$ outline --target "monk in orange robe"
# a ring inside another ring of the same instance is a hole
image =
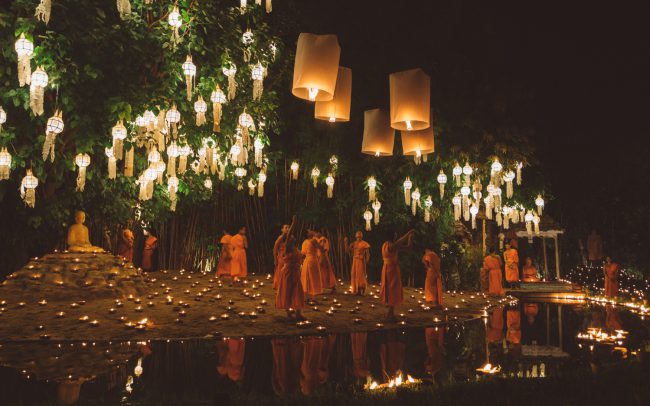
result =
[[[422,261],[426,269],[426,275],[424,287],[425,293],[425,301],[435,307],[441,307],[443,303],[443,297],[442,276],[440,270],[440,258],[431,248],[426,248]]]
[[[424,364],[426,372],[433,376],[440,371],[443,365],[444,357],[444,327],[429,327],[425,329],[425,340],[427,348],[428,356]]]
[[[489,273],[489,294],[499,296],[503,296],[505,292],[502,285],[501,260],[499,256],[495,254],[494,249],[491,249],[490,254],[484,258],[483,268],[487,269]]]
[[[336,292],[336,279],[333,267],[331,263],[329,254],[330,252],[330,243],[328,238],[323,235],[320,231],[314,231],[315,237],[320,247],[318,251],[318,260],[321,279],[321,284],[323,289],[331,289],[331,293]]]
[[[298,388],[300,377],[300,371],[302,362],[303,350],[302,342],[297,338],[291,337],[289,338],[275,338],[271,339],[272,350],[274,362],[272,373],[272,382],[274,390],[278,395],[294,393]]]
[[[355,233],[355,241],[350,244],[346,236],[344,240],[344,244],[348,253],[352,255],[351,280],[351,290],[352,294],[363,295],[367,285],[367,281],[366,266],[369,260],[369,252],[370,244],[363,240],[363,234],[360,230]]]
[[[519,259],[517,250],[507,243],[506,248],[503,254],[504,259],[505,263],[505,270],[506,280],[513,288],[519,281]]]
[[[305,320],[300,310],[304,308],[304,294],[301,279],[301,266],[302,254],[295,245],[295,240],[292,234],[295,223],[295,217],[285,236],[281,243],[283,247],[280,253],[282,256],[282,269],[279,270],[279,275],[277,287],[275,307],[279,309],[286,309],[288,319],[292,317],[292,311],[295,311],[295,318],[298,320]]]
[[[353,362],[353,373],[355,377],[364,379],[370,375],[370,368],[369,359],[367,351],[367,333],[351,333],[351,342]]]
[[[487,336],[488,341],[492,343],[501,341],[503,338],[503,327],[504,329],[503,312],[504,308],[502,305],[491,310],[489,316],[486,336]]]
[[[156,253],[157,245],[158,240],[153,231],[149,230],[150,231],[146,231],[147,237],[145,241],[142,256],[142,267],[143,271],[148,272],[154,271],[156,267],[155,266],[156,259],[153,255]]]
[[[606,297],[614,297],[618,296],[618,281],[619,265],[613,262],[611,257],[607,256],[605,262],[603,269],[605,277],[605,281],[604,285],[605,293],[604,291]]]
[[[125,258],[128,263],[133,261],[134,240],[135,238],[133,232],[129,228],[125,228],[118,234],[117,251],[117,255]]]
[[[402,249],[411,247],[414,230],[411,230],[403,236],[395,241],[386,241],[382,247],[383,266],[381,276],[380,297],[381,303],[388,306],[388,311],[386,317],[388,321],[395,321],[394,308],[403,302],[403,293],[401,277],[401,271],[399,265],[398,252]]]
[[[304,256],[304,260],[301,269],[301,281],[304,293],[309,297],[313,298],[319,295],[323,292],[322,281],[318,260],[318,251],[320,247],[313,234],[310,230],[309,237],[303,242],[301,251]]]
[[[232,236],[230,244],[232,248],[231,275],[235,281],[239,281],[240,278],[245,278],[247,275],[247,260],[246,251],[248,247],[248,244],[246,235],[247,231],[246,227],[242,227],[236,235]]]
[[[521,344],[521,314],[518,308],[508,309],[506,312],[506,319],[507,325],[506,340],[513,345],[517,345]]]
[[[388,379],[392,379],[397,375],[399,371],[403,371],[403,366],[405,358],[406,346],[404,342],[399,341],[394,330],[387,331],[385,341],[380,344],[380,357],[381,365],[384,376]]]
[[[280,236],[276,239],[273,249],[274,269],[274,274],[272,286],[273,289],[277,289],[280,271],[282,268],[282,261],[285,239],[291,225],[286,224],[282,226],[282,227]]]
[[[218,373],[223,376],[224,375],[234,382],[238,382],[242,379],[245,350],[245,339],[233,339],[229,338],[224,340],[217,342],[218,363],[217,368]]]
[[[227,276],[231,276],[231,271],[232,249],[231,242],[232,236],[225,231],[223,231],[223,234],[220,240],[222,247],[217,266],[217,270],[216,277]]]
[[[329,375],[329,364],[330,356],[334,351],[337,335],[335,334],[331,334],[323,338],[324,342],[325,340],[325,345],[321,347],[321,356],[320,356],[318,373],[319,383],[321,386],[327,382]]]
[[[530,257],[526,257],[525,264],[523,268],[523,281],[526,282],[539,282],[540,280],[538,276],[537,275],[537,269],[533,264],[532,260]]]

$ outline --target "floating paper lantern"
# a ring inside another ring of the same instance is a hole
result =
[[[0,151],[0,180],[5,180],[9,179],[12,161],[12,155],[8,152],[6,147],[3,147]]]
[[[266,70],[262,64],[259,62],[251,68],[251,77],[253,81],[253,100],[261,100],[262,95],[263,91],[263,80],[266,75]]]
[[[339,67],[333,99],[328,101],[317,101],[315,105],[315,119],[326,120],[330,122],[349,122],[350,116],[352,82],[352,72],[350,68],[343,67]]]
[[[113,141],[113,148],[116,160],[119,160],[123,158],[123,141],[127,136],[127,130],[123,123],[121,119],[112,128],[111,132]]]
[[[47,161],[48,157],[50,158],[51,162],[53,162],[55,158],[55,142],[56,136],[62,132],[64,128],[64,123],[62,117],[62,112],[59,110],[57,110],[52,117],[49,118],[46,125],[46,133],[45,140],[43,145],[42,154],[43,161]]]
[[[456,164],[452,170],[452,173],[454,177],[454,181],[457,187],[459,187],[461,186],[461,182],[462,168],[457,162]]]
[[[213,108],[213,132],[220,132],[220,123],[222,115],[222,105],[227,102],[226,96],[219,86],[218,84],[215,89],[211,95],[211,100]]]
[[[316,166],[312,169],[311,174],[311,176],[313,183],[314,188],[318,187],[317,186],[318,178],[320,175],[320,171]]]
[[[418,188],[416,188],[411,194],[411,204],[412,214],[415,216],[417,213],[417,207],[421,205],[420,200],[421,195]]]
[[[325,182],[327,186],[327,196],[328,198],[332,198],[333,196],[333,190],[335,182],[335,180],[331,173],[329,173],[325,181]]]
[[[424,203],[424,221],[428,223],[431,219],[431,208],[433,204],[432,198],[431,196],[427,196]]]
[[[167,146],[168,163],[167,168],[169,176],[174,177],[176,176],[176,159],[180,154],[180,149],[175,141],[173,141]]]
[[[373,109],[364,111],[364,129],[362,147],[362,153],[377,156],[390,156],[393,154],[395,131],[390,125],[390,116],[387,111],[379,109]]]
[[[292,177],[293,180],[297,180],[298,178],[300,165],[299,164],[297,161],[293,161],[290,166]]]
[[[51,5],[52,7],[51,0],[40,0],[40,1],[35,10],[35,15],[36,19],[41,21],[48,25],[51,13]]]
[[[175,212],[177,200],[177,193],[179,184],[179,180],[178,178],[174,176],[170,176],[167,180],[168,191],[170,198],[170,210]]]
[[[299,98],[312,101],[328,101],[333,99],[339,70],[340,48],[337,37],[333,35],[318,35],[307,33],[301,33],[298,39],[295,60],[293,79],[292,93]]]
[[[416,164],[420,164],[422,160],[422,156],[434,152],[435,148],[433,126],[422,130],[402,132],[402,143],[404,156],[413,156]]]
[[[237,72],[237,66],[231,62],[222,67],[222,71],[228,79],[228,100],[233,100],[236,96],[236,90],[237,86],[235,76]]]
[[[46,72],[39,66],[32,74],[31,78],[30,87],[30,107],[33,113],[38,116],[43,114],[44,110],[44,90],[48,84],[49,78]]]
[[[129,0],[117,0],[117,10],[119,14],[121,19],[123,20],[127,18],[127,16],[131,14],[131,5]]]
[[[374,200],[376,201],[373,201],[371,206],[373,209],[374,213],[373,218],[375,226],[376,225],[378,225],[380,220],[380,216],[381,202],[378,200]]]
[[[440,199],[444,199],[445,186],[446,182],[447,184],[447,177],[443,171],[444,170],[440,170],[440,172],[438,176],[437,175],[437,180],[439,185]]]
[[[541,195],[538,195],[536,199],[535,200],[535,204],[537,208],[537,213],[540,215],[542,215],[543,210],[544,206],[544,200]]]
[[[411,205],[411,196],[412,182],[408,176],[403,183],[404,195],[405,199],[405,203],[407,206]]]
[[[370,231],[371,229],[371,222],[373,218],[373,214],[370,210],[366,210],[363,215],[363,217],[365,221],[365,229],[366,231]]]
[[[172,34],[171,38],[172,44],[179,42],[179,29],[182,24],[182,17],[177,6],[174,6],[168,16],[168,22],[172,29]]]
[[[425,72],[418,68],[405,71],[394,73],[389,76],[390,94],[390,107],[391,127],[404,131],[414,131],[423,130],[430,127],[430,78]]]
[[[258,176],[258,197],[260,197],[260,198],[264,196],[264,185],[267,179],[267,174],[263,171],[261,171]]]
[[[37,178],[32,174],[32,169],[26,169],[26,176],[22,179],[20,188],[21,196],[26,205],[33,208],[35,205],[36,199],[35,190],[39,183]]]
[[[196,117],[195,122],[196,126],[201,126],[205,124],[206,122],[207,103],[203,100],[202,96],[199,96],[197,100],[194,104],[194,109],[196,113]]]
[[[372,177],[369,177],[367,181],[368,191],[368,198],[371,202],[376,200],[376,190],[377,182],[375,178],[371,176]]]
[[[31,60],[34,50],[34,44],[28,39],[26,38],[23,32],[15,44],[15,50],[17,54],[17,68],[19,84],[21,87],[30,84],[32,72],[31,71]]]
[[[77,185],[76,190],[82,192],[84,191],[86,178],[86,169],[90,164],[91,160],[90,156],[86,153],[78,153],[75,158],[75,163],[78,167],[78,174],[76,183]]]
[[[105,154],[107,158],[107,165],[108,179],[114,179],[116,178],[117,164],[117,160],[114,155],[114,152],[113,147],[106,147],[105,150]]]

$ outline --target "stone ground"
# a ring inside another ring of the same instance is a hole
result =
[[[420,289],[404,288],[405,303],[397,309],[399,322],[384,322],[385,307],[380,304],[378,297],[379,285],[370,285],[370,293],[363,297],[346,294],[347,287],[340,283],[336,294],[324,294],[303,310],[311,324],[299,327],[295,321],[288,321],[285,312],[274,308],[275,291],[271,288],[270,275],[251,275],[246,281],[238,283],[208,275],[178,271],[164,271],[145,275],[146,293],[118,298],[111,297],[79,295],[76,289],[62,289],[51,284],[43,286],[43,301],[7,286],[0,288],[0,342],[35,340],[76,340],[80,341],[182,339],[222,336],[277,336],[366,331],[382,329],[426,326],[481,317],[485,308],[497,304],[497,299],[474,293],[445,293],[443,309],[429,309],[423,306],[423,294]],[[140,321],[143,325],[139,330],[135,327]],[[500,301],[513,300],[506,297]]]

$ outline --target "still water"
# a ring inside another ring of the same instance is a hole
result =
[[[541,303],[519,303],[515,306],[495,308],[485,319],[433,328],[317,336],[207,340],[148,342],[3,343],[0,347],[0,391],[3,395],[2,404],[86,403],[91,404],[152,404],[179,401],[212,403],[249,396],[268,397],[300,394],[313,395],[323,392],[349,392],[388,383],[402,372],[405,379],[410,376],[427,384],[441,385],[474,381],[488,374],[477,370],[490,363],[497,375],[514,379],[535,379],[559,375],[579,369],[594,371],[632,357],[649,342],[650,336],[647,322],[628,312],[610,307]],[[596,341],[577,335],[609,333],[608,339]]]

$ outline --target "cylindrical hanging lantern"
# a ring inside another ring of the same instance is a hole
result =
[[[315,105],[315,119],[326,120],[330,122],[348,122],[350,117],[352,82],[352,72],[350,68],[343,67],[339,67],[335,90],[333,99],[329,101],[317,101]]]
[[[373,220],[375,225],[378,225],[380,220],[380,215],[381,203],[379,200],[375,200],[371,205],[374,211],[374,213]]]
[[[299,164],[297,161],[293,161],[290,166],[292,176],[292,180],[297,180],[298,178],[300,165]]]
[[[370,210],[366,210],[363,215],[363,217],[365,221],[365,230],[367,231],[371,231],[371,222],[373,219],[373,214]]]
[[[327,101],[332,100],[334,96],[339,68],[340,50],[337,37],[333,35],[319,35],[307,33],[301,33],[298,39],[295,59],[292,92],[297,98],[313,101]]]
[[[401,133],[403,150],[404,155],[409,156],[413,156],[416,164],[420,164],[422,155],[434,152],[435,148],[433,127],[430,127],[423,130],[403,132]]]
[[[20,188],[21,196],[23,200],[28,207],[34,208],[36,200],[35,190],[39,183],[38,179],[34,176],[31,169],[26,169],[26,176],[22,179]]]
[[[77,186],[76,190],[82,192],[84,191],[86,178],[86,168],[90,165],[91,157],[86,153],[78,153],[75,158],[75,164],[78,166],[79,170],[77,178]]]
[[[425,72],[418,68],[391,74],[389,78],[390,96],[390,119],[392,128],[404,131],[412,131],[423,130],[430,127],[430,78]]]
[[[6,147],[3,147],[0,151],[0,180],[5,180],[9,179],[12,161],[12,155],[8,152]]]
[[[387,111],[379,109],[373,109],[364,111],[364,130],[362,146],[362,153],[377,156],[391,156],[393,153],[395,133],[394,129],[390,125],[390,116]]]

